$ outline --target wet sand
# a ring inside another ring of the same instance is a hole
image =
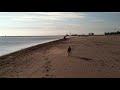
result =
[[[120,36],[90,36],[86,37],[75,37],[70,39],[64,40],[60,40],[48,43],[35,46],[22,50],[13,53],[0,57],[0,78],[112,78],[110,77],[115,78],[120,77]],[[67,54],[67,50],[68,46],[71,46],[72,50],[72,53],[69,57]]]

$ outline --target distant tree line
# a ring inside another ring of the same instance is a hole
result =
[[[118,32],[105,32],[105,35],[115,35],[120,34],[120,31],[116,31]]]

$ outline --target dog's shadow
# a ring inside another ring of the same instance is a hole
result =
[[[70,56],[78,59],[81,59],[87,61],[92,61],[93,59],[83,57],[75,56]]]

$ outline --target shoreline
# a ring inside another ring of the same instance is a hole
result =
[[[63,39],[59,39],[57,40],[50,41],[43,43],[39,44],[25,48],[12,52],[4,55],[0,56],[0,59],[6,57],[8,57],[17,53],[19,53],[28,51],[37,50],[35,49],[39,48],[46,46],[49,46],[47,45],[57,42],[65,40]]]
[[[58,40],[64,38],[62,36],[58,37],[60,36],[51,36],[53,37],[45,36],[7,36],[2,38],[1,36],[0,40],[1,44],[0,43],[1,49],[0,47],[1,52],[0,53],[0,57],[14,52],[27,48],[41,44],[49,42]]]

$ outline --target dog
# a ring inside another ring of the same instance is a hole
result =
[[[68,51],[68,56],[70,56],[71,52],[71,47],[69,46],[68,50],[67,53]]]

